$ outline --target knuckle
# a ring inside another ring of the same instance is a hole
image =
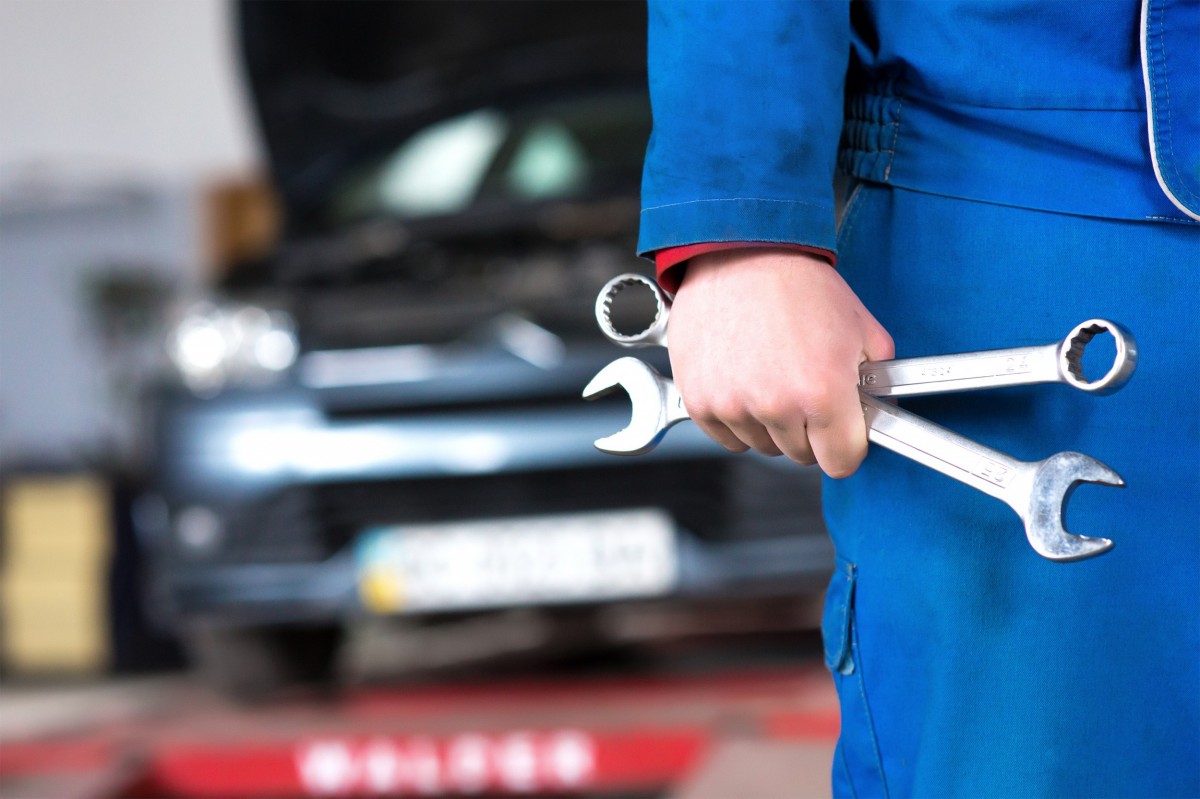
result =
[[[832,427],[834,424],[836,416],[831,407],[827,405],[814,404],[809,406],[809,409],[806,414],[806,423],[808,428],[812,430],[826,430]]]
[[[805,393],[804,402],[805,414],[809,425],[821,428],[829,427],[836,418],[840,396],[831,386],[821,385],[810,389]]]
[[[796,405],[793,399],[787,393],[775,391],[776,392],[763,392],[757,396],[752,404],[753,416],[766,425],[777,429],[785,427],[790,419],[794,418]]]
[[[744,403],[734,396],[725,396],[712,403],[711,407],[716,417],[727,424],[736,425],[743,425],[750,421],[752,416]]]
[[[712,423],[717,421],[718,416],[709,398],[694,394],[683,394],[684,404],[690,418],[699,424]]]

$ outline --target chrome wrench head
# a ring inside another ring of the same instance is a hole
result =
[[[583,390],[584,399],[591,400],[607,395],[619,388],[624,389],[629,396],[632,407],[631,423],[618,433],[596,440],[594,445],[601,451],[612,454],[637,455],[650,451],[658,444],[671,426],[688,417],[672,381],[662,376],[652,367],[634,357],[623,357],[604,367]]]
[[[595,313],[598,324],[605,336],[612,342],[620,346],[629,348],[653,346],[667,346],[667,328],[670,306],[669,298],[652,279],[636,273],[627,273],[616,277],[606,283],[598,295],[595,307]],[[649,290],[655,302],[655,316],[650,325],[640,332],[628,335],[617,330],[612,320],[612,302],[622,291],[639,287],[643,290]]]
[[[1091,393],[1102,395],[1112,394],[1122,388],[1134,373],[1137,361],[1137,345],[1132,333],[1122,325],[1105,319],[1095,318],[1078,324],[1060,343],[1058,351],[1059,371],[1063,381],[1075,388]],[[1084,374],[1082,361],[1084,352],[1090,342],[1097,336],[1107,332],[1112,335],[1116,349],[1113,364],[1103,376],[1096,380],[1088,380]]]
[[[1088,482],[1119,487],[1125,485],[1120,476],[1106,465],[1089,456],[1074,452],[1062,452],[1036,462],[1019,460],[945,428],[911,412],[863,393],[860,398],[867,422],[870,441],[1002,501],[1014,510],[1021,520],[1029,543],[1039,555],[1054,561],[1073,561],[1100,554],[1113,546],[1111,540],[1077,535],[1066,530],[1063,516],[1067,501],[1078,484]]]
[[[1124,487],[1124,481],[1114,470],[1092,457],[1076,452],[1061,452],[1030,466],[1035,467],[1027,507],[1023,512],[1017,509],[1024,520],[1028,541],[1037,553],[1048,559],[1062,562],[1079,560],[1101,554],[1114,546],[1110,539],[1079,535],[1067,531],[1064,524],[1065,507],[1072,493],[1082,482],[1118,487]]]

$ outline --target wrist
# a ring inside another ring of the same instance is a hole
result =
[[[721,280],[754,281],[765,281],[781,277],[795,277],[805,273],[830,271],[832,265],[827,258],[812,253],[786,248],[757,247],[745,249],[729,250],[706,253],[689,260],[687,270],[679,287],[690,283],[707,282],[719,275]]]
[[[836,254],[832,251],[807,245],[788,242],[743,242],[718,242],[702,243],[666,248],[655,253],[655,262],[658,281],[661,287],[669,293],[674,294],[680,286],[689,265],[693,259],[715,252],[753,250],[786,251],[807,253],[815,255],[832,265],[836,264]]]

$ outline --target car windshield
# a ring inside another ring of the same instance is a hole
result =
[[[519,204],[565,198],[636,192],[641,160],[650,129],[650,107],[643,92],[598,95],[515,110],[483,108],[429,125],[337,186],[332,194],[328,218],[335,225],[376,217],[412,218],[459,213],[482,203]]]

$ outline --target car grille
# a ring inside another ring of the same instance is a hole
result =
[[[612,467],[384,482],[362,482],[324,485],[313,488],[314,507],[327,544],[333,551],[342,547],[365,527],[386,524],[418,523],[641,507],[662,507],[669,511],[679,524],[703,539],[716,540],[759,538],[823,530],[818,497],[819,485],[807,471],[773,469],[748,459],[705,459],[693,461],[668,461]]]
[[[707,541],[751,540],[798,534],[823,534],[817,472],[746,457],[667,460],[576,469],[414,479],[295,485],[229,511],[230,539],[221,556],[241,563],[320,560],[341,550],[367,527],[383,525],[438,522],[643,507],[666,508],[680,526]]]

